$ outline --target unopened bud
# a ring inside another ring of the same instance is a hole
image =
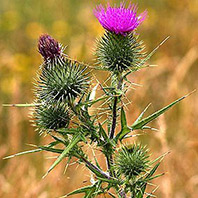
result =
[[[44,34],[40,36],[38,43],[38,48],[39,52],[43,57],[46,61],[48,59],[52,60],[61,55],[61,49],[59,43],[57,41],[47,34]]]

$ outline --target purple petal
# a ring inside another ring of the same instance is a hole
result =
[[[128,8],[125,8],[126,4],[125,2],[121,2],[119,7],[111,7],[109,3],[108,3],[106,8],[101,5],[97,6],[94,10],[94,14],[104,28],[109,31],[113,32],[117,34],[127,35],[127,33],[131,32],[137,28],[145,19],[147,15],[147,11],[145,11],[142,13],[138,15],[137,16],[137,11],[138,9],[137,4],[129,4]]]

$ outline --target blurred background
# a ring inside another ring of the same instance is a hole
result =
[[[92,64],[94,59],[93,52],[95,41],[104,31],[94,16],[92,10],[99,3],[104,3],[108,1],[89,0],[0,0],[0,197],[7,198],[53,198],[62,196],[79,187],[89,184],[89,174],[82,165],[71,164],[65,174],[63,174],[65,165],[64,161],[59,165],[43,180],[42,177],[53,162],[54,155],[47,153],[37,153],[14,158],[10,160],[1,160],[5,156],[32,148],[29,144],[44,144],[51,141],[49,137],[39,136],[29,122],[29,108],[3,108],[1,103],[31,103],[33,99],[33,86],[32,81],[41,62],[41,58],[37,51],[37,40],[40,34],[48,33],[66,46],[66,52],[71,57]],[[149,16],[138,30],[140,37],[145,43],[148,52],[155,48],[167,35],[172,37],[163,45],[151,59],[149,63],[159,67],[144,69],[130,76],[130,81],[143,85],[127,92],[131,103],[128,107],[127,118],[131,124],[147,104],[152,103],[148,113],[151,113],[178,98],[196,89],[198,84],[198,0],[146,0],[144,1],[134,1],[139,3],[139,13],[147,8]],[[186,99],[150,125],[160,131],[144,131],[142,136],[135,140],[147,144],[152,153],[152,159],[168,151],[171,151],[160,166],[159,172],[167,172],[164,176],[153,182],[159,185],[156,195],[160,198],[197,198],[198,192],[198,103],[197,92]],[[93,71],[101,82],[103,74]]]

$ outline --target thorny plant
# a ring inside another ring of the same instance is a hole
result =
[[[6,159],[28,153],[33,153],[43,151],[52,152],[59,155],[47,172],[45,176],[57,166],[63,159],[68,158],[68,164],[73,157],[80,163],[84,164],[94,174],[94,180],[91,176],[91,185],[81,188],[70,193],[66,196],[83,193],[85,198],[92,198],[102,194],[108,194],[112,197],[117,197],[124,198],[128,197],[135,198],[152,197],[155,189],[150,193],[146,193],[146,187],[152,180],[164,174],[154,175],[162,160],[166,154],[152,161],[147,149],[140,144],[127,144],[122,142],[127,138],[132,137],[131,133],[137,130],[148,129],[152,129],[147,124],[151,122],[187,96],[182,97],[165,107],[144,118],[144,114],[148,107],[142,112],[132,125],[128,125],[126,120],[124,99],[129,88],[129,83],[128,76],[132,73],[141,69],[149,66],[147,62],[156,51],[167,39],[166,39],[148,55],[145,52],[143,42],[139,40],[136,31],[137,27],[144,21],[147,15],[147,10],[137,16],[137,5],[129,4],[127,8],[125,3],[122,3],[118,6],[112,7],[108,4],[106,8],[100,5],[94,10],[94,14],[105,30],[104,35],[96,41],[96,50],[97,64],[94,69],[104,70],[110,73],[109,83],[99,83],[94,87],[91,86],[91,74],[87,65],[71,59],[64,53],[64,48],[57,41],[47,34],[40,36],[38,44],[38,50],[43,58],[43,62],[38,71],[35,86],[35,101],[31,104],[17,104],[13,106],[22,107],[33,107],[33,121],[37,131],[41,134],[45,134],[51,136],[53,140],[50,144],[41,146],[36,149],[19,153],[5,158]],[[106,159],[106,170],[102,169],[96,157],[94,162],[91,161],[83,148],[87,143],[94,145],[103,154]],[[102,123],[99,115],[91,115],[90,110],[96,102],[102,105],[101,115],[106,116],[106,120]],[[96,98],[97,87],[101,88],[104,94],[100,97]],[[121,131],[118,127],[120,121]],[[118,133],[114,133],[117,129]]]

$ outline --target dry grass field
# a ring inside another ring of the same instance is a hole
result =
[[[83,166],[72,163],[64,174],[66,160],[57,166],[46,178],[42,179],[42,177],[50,166],[56,156],[50,153],[37,153],[14,158],[10,160],[2,160],[5,156],[33,148],[27,144],[44,144],[50,141],[50,137],[39,136],[29,122],[29,108],[8,108],[2,107],[2,103],[31,103],[33,99],[33,86],[32,81],[41,62],[41,58],[37,51],[37,39],[41,33],[48,33],[67,46],[66,52],[70,57],[93,64],[93,51],[96,38],[101,35],[104,31],[94,16],[92,11],[95,5],[107,1],[77,0],[0,0],[0,197],[5,198],[54,198],[62,196],[75,189],[89,183],[89,173]],[[196,89],[198,84],[198,0],[143,0],[138,2],[140,11],[147,9],[149,16],[138,30],[140,37],[145,43],[148,52],[157,46],[165,37],[170,36],[170,38],[157,52],[148,63],[158,66],[141,70],[131,75],[130,80],[141,85],[129,90],[127,96],[132,101],[128,107],[127,118],[131,124],[146,105],[152,103],[148,114],[168,104],[174,100]],[[159,172],[166,172],[165,176],[153,181],[160,187],[156,192],[157,198],[197,198],[198,194],[198,93],[196,92],[149,125],[160,130],[157,131],[140,131],[141,137],[129,141],[137,141],[147,145],[152,153],[153,158],[170,150],[170,153],[161,164]],[[101,82],[104,74],[92,71]],[[92,158],[91,149],[88,145],[87,151]],[[99,156],[102,165],[103,157]],[[76,198],[82,196],[72,196]]]

